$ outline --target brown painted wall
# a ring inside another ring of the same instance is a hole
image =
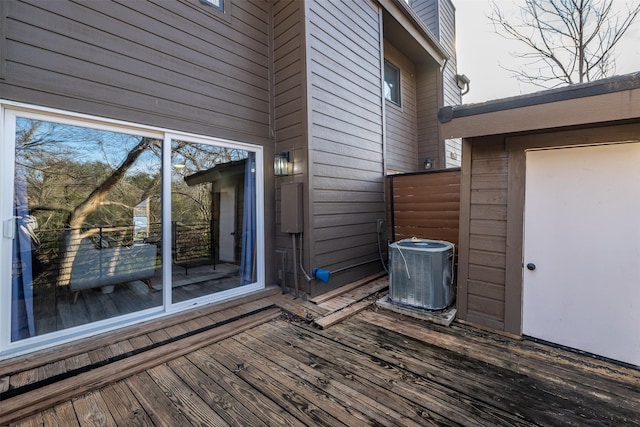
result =
[[[405,173],[417,171],[418,161],[417,128],[416,67],[407,57],[386,40],[384,46],[384,58],[400,70],[401,94],[401,104],[399,105],[385,99],[386,139],[386,159],[387,173]]]
[[[274,219],[273,180],[268,172],[272,170],[273,146],[271,103],[271,4],[264,1],[230,1],[225,16],[195,0],[163,1],[95,1],[85,2],[28,0],[24,1],[2,0],[0,4],[1,29],[0,52],[0,97],[10,100],[245,142],[265,146],[265,222],[267,226],[267,283],[274,283],[272,263],[269,258],[273,252],[272,228]]]
[[[277,253],[275,259],[278,283],[292,289],[294,285],[294,272],[298,270],[294,262],[293,246],[290,235],[280,232],[281,228],[280,218],[281,212],[281,185],[290,182],[305,182],[308,168],[306,100],[304,10],[303,3],[296,0],[281,0],[274,3],[273,8],[274,68],[273,66],[275,137],[275,152],[288,151],[294,164],[293,176],[275,178],[275,198],[276,212],[275,245]],[[305,280],[299,279],[300,291],[309,292],[309,287]]]
[[[308,269],[315,266],[333,271],[343,270],[332,275],[329,285],[316,281],[311,283],[311,296],[316,295],[382,269],[377,248],[376,220],[385,218],[382,128],[381,47],[381,12],[376,3],[370,0],[347,1],[339,4],[322,0],[305,1],[307,37],[307,100],[309,124],[309,140],[308,203],[304,208],[310,223],[305,225],[305,264]]]
[[[438,66],[422,64],[417,69],[417,92],[418,108],[417,112],[418,126],[418,147],[417,170],[422,170],[425,158],[431,158],[434,162],[434,169],[444,168],[444,146],[440,139],[439,126],[438,121],[433,119],[437,116],[438,108],[441,106],[439,85],[441,81]]]
[[[226,19],[196,0],[144,2],[118,2],[104,1],[82,2],[28,0],[24,1],[2,0],[7,18],[3,24],[6,37],[5,79],[0,83],[1,95],[7,99],[169,128],[261,144],[270,141],[269,94],[269,3],[232,1],[231,16]]]
[[[455,8],[451,0],[410,0],[409,3],[414,10],[441,44],[449,57],[443,70],[431,70],[431,76],[428,75],[427,70],[421,69],[419,75],[421,89],[426,86],[431,93],[430,97],[420,98],[421,107],[420,132],[423,135],[421,139],[420,164],[427,157],[431,157],[436,163],[436,167],[443,168],[459,167],[461,156],[461,139],[455,139],[441,140],[439,129],[432,124],[434,111],[442,105],[459,105],[461,101],[461,92],[457,84],[456,74],[458,74],[455,41]],[[435,129],[427,129],[432,125]]]
[[[479,325],[514,334],[521,334],[522,265],[524,194],[526,173],[525,166],[525,150],[532,148],[543,148],[640,140],[640,123],[622,125],[598,126],[582,129],[538,133],[524,136],[500,135],[465,139],[463,143],[463,157],[461,199],[458,286],[458,317]]]
[[[463,201],[460,220],[468,234],[463,237],[461,232],[459,254],[459,264],[465,271],[459,275],[458,310],[464,313],[459,316],[464,319],[500,330],[504,330],[504,307],[506,236],[507,224],[507,195],[508,157],[499,138],[482,141],[474,141],[468,152],[463,153],[463,158],[466,162],[462,169],[470,175],[463,177]],[[471,169],[464,170],[467,164]]]

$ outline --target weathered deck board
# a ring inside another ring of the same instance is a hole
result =
[[[171,402],[173,406],[179,408],[181,413],[188,418],[191,423],[195,425],[220,426],[226,426],[227,422],[219,415],[203,400],[198,395],[193,393],[191,388],[173,371],[165,364],[146,370],[161,391]]]
[[[79,426],[74,408],[72,402],[68,401],[49,409],[45,410],[42,414],[43,424],[46,426],[67,426],[72,427]]]
[[[312,320],[325,314],[329,311],[314,304],[295,297],[289,294],[282,294],[270,298],[270,300],[286,311],[307,320]]]
[[[43,350],[24,356],[0,361],[0,376],[12,374],[59,360],[75,356],[102,347],[107,346],[117,341],[134,338],[171,325],[184,323],[190,320],[205,316],[209,314],[225,311],[246,304],[256,303],[266,305],[273,304],[268,298],[273,295],[280,295],[280,288],[272,287],[243,297],[228,301],[204,306],[200,308],[168,316],[162,319],[145,322],[113,332],[99,335],[57,347],[55,353],[48,350]]]
[[[383,277],[365,284],[349,291],[343,293],[330,300],[318,304],[319,307],[329,310],[330,312],[339,310],[379,292],[386,289],[389,284],[388,277]]]
[[[73,407],[80,426],[87,426],[85,427],[96,426],[115,427],[117,426],[106,403],[99,392],[91,392],[73,399]]]
[[[18,414],[27,415],[75,396],[79,393],[103,386],[135,374],[172,359],[196,350],[210,343],[225,339],[244,329],[249,328],[269,320],[281,312],[277,309],[270,309],[237,321],[175,341],[89,371],[74,377],[70,377],[27,393],[2,401],[4,413],[0,413],[0,425]]]
[[[341,288],[342,292],[337,292],[335,296],[328,300],[324,300],[317,305],[321,308],[328,311],[315,319],[314,324],[322,328],[327,328],[365,309],[374,302],[370,297],[384,290],[389,286],[388,277],[380,277],[380,273],[369,277],[367,282],[359,281],[360,285],[356,287],[348,286]],[[365,301],[368,299],[372,301]]]
[[[404,426],[439,425],[447,424],[445,419],[437,416],[435,420],[422,417],[423,411],[419,408],[403,405],[401,400],[396,398],[396,394],[352,372],[348,366],[340,366],[346,361],[333,351],[337,350],[335,343],[329,346],[324,345],[312,346],[312,341],[318,338],[307,335],[308,339],[304,341],[305,347],[308,343],[314,351],[310,353],[294,344],[290,339],[296,340],[304,335],[281,334],[285,340],[274,342],[273,338],[276,328],[278,336],[288,328],[283,325],[270,324],[234,338],[238,341],[242,342],[248,347],[256,349],[282,368],[290,371],[311,384],[319,384],[325,392],[340,401],[347,402],[350,409],[361,413],[367,423],[394,426],[400,424]],[[410,414],[420,414],[419,419],[413,419]],[[255,340],[248,340],[246,336],[251,336]],[[325,354],[329,350],[332,354]]]
[[[222,388],[229,399],[235,399],[239,402],[252,414],[261,419],[264,424],[270,426],[288,426],[305,425],[296,418],[290,414],[275,402],[269,399],[264,398],[261,393],[244,380],[227,369],[220,362],[216,361],[210,349],[206,348],[205,349],[194,352],[186,356],[189,360]]]
[[[308,380],[297,367],[286,367],[273,361],[268,355],[272,350],[260,346],[258,341],[249,336],[242,334],[243,339],[225,343],[225,350],[245,360],[251,360],[257,362],[249,366],[255,366],[264,376],[270,377],[269,382],[279,382],[285,389],[294,390],[305,400],[312,403],[325,413],[336,419],[331,420],[332,424],[348,426],[368,421],[363,415],[354,409],[353,404],[345,405],[345,400],[340,399],[327,392],[325,383],[321,381]],[[243,345],[241,341],[251,340],[248,346]]]
[[[486,405],[476,398],[456,392],[449,387],[441,386],[437,381],[412,374],[400,367],[375,359],[373,364],[371,355],[356,350],[341,342],[332,341],[316,334],[309,329],[279,327],[277,334],[283,338],[283,344],[278,347],[282,353],[288,353],[301,364],[312,366],[327,378],[338,381],[343,381],[357,393],[370,397],[383,409],[385,414],[394,414],[398,410],[402,410],[402,416],[394,415],[393,420],[400,421],[404,426],[408,414],[421,414],[420,422],[424,424],[436,420],[438,425],[453,423],[493,426],[502,425],[527,425],[524,421],[491,405]],[[253,336],[271,338],[275,331],[267,332],[268,324],[246,332]],[[372,346],[373,354],[378,352]]]
[[[531,342],[520,342],[493,337],[489,339],[485,338],[488,334],[473,334],[467,329],[454,328],[450,330],[438,329],[434,326],[430,328],[415,328],[416,322],[398,322],[397,317],[379,314],[363,313],[361,318],[373,325],[398,332],[457,352],[483,362],[511,370],[515,372],[537,378],[550,384],[566,385],[568,380],[577,387],[597,393],[601,388],[623,400],[630,391],[638,391],[640,387],[640,374],[637,370],[629,369],[607,363],[607,379],[591,375],[582,375],[578,372],[585,371],[595,373],[595,369],[589,370],[588,366],[597,366],[598,362],[594,358],[580,357],[582,363],[576,364],[576,355],[572,355],[573,365],[567,365],[562,361],[572,353],[557,351],[547,345],[543,347]],[[640,413],[640,401],[635,400],[629,403]],[[616,373],[616,379],[612,378],[610,373]],[[458,336],[456,331],[466,331]],[[521,363],[524,359],[528,363]]]
[[[376,302],[372,301],[365,301],[367,300],[354,303],[339,309],[329,314],[315,320],[314,323],[318,326],[323,329],[330,327],[359,312],[365,309]]]
[[[220,324],[213,342],[202,335],[194,335],[147,351],[82,374],[70,383],[63,380],[0,402],[0,425],[10,421],[12,426],[157,425],[185,426],[200,425],[300,426],[305,425],[351,426],[368,425],[398,426],[455,425],[474,426],[593,425],[640,426],[640,371],[528,341],[515,340],[455,323],[449,328],[384,311],[364,311],[321,331],[310,324],[330,311],[307,301],[275,293],[262,300],[227,307],[226,311],[206,311],[183,317],[182,321],[158,322],[153,327],[122,335],[115,332],[113,341],[37,364],[23,364],[23,374],[3,376],[0,384],[25,383],[85,364],[109,354],[122,354],[135,349],[236,316],[245,319],[269,312],[262,309],[275,303],[301,318],[285,315],[275,319],[277,310],[256,322]],[[325,303],[337,308],[360,291],[339,292],[337,299]],[[48,396],[54,396],[35,413],[32,406]]]
[[[142,407],[129,388],[121,381],[108,386],[100,390],[101,395],[111,412],[111,414],[117,425],[136,426],[149,426],[153,425],[151,420]]]
[[[418,374],[425,374],[436,367],[447,367],[439,376],[450,375],[456,378],[455,382],[447,381],[448,387],[456,388],[464,386],[479,397],[506,410],[517,412],[527,419],[554,426],[560,418],[571,425],[640,425],[640,412],[637,407],[640,400],[640,388],[626,390],[624,399],[609,392],[609,387],[615,387],[615,381],[606,380],[599,389],[587,389],[554,369],[554,363],[551,359],[545,364],[531,367],[527,358],[511,357],[507,348],[494,347],[495,354],[487,355],[487,349],[466,341],[457,343],[455,334],[447,335],[450,339],[435,344],[430,341],[432,327],[420,328],[411,322],[398,322],[391,316],[366,312],[359,316],[357,329],[346,322],[328,330],[327,334],[358,346],[377,346],[380,357],[391,363],[402,363]],[[374,341],[360,339],[359,336],[369,337],[382,327],[387,330],[387,334],[377,334]],[[495,398],[496,390],[500,390],[500,400]],[[467,377],[468,383],[463,380]]]
[[[133,394],[149,415],[154,425],[161,426],[190,427],[192,425],[186,417],[182,414],[181,408],[175,406],[171,400],[166,396],[149,375],[148,373],[144,372],[129,377],[125,381],[126,385],[130,388]]]
[[[522,403],[528,405],[524,409],[534,419],[541,419],[538,413],[532,413],[529,407],[544,403],[547,396],[534,390],[519,386],[518,382],[519,378],[515,378],[507,371],[492,370],[490,366],[461,358],[457,355],[437,352],[427,346],[416,345],[402,337],[390,333],[376,336],[362,335],[366,339],[351,335],[365,333],[366,329],[340,324],[328,331],[330,337],[361,350],[370,347],[375,348],[375,355],[385,364],[402,367],[418,378],[426,378],[435,383],[440,384],[451,391],[454,395],[461,396],[463,401],[469,399],[479,401],[480,405],[490,408],[496,413],[515,413],[517,405],[509,401],[508,396],[518,395]],[[504,398],[495,399],[497,389]],[[527,418],[521,418],[524,423]],[[435,391],[440,387],[434,387]]]
[[[244,380],[261,393],[263,397],[273,401],[284,408],[303,423],[309,425],[343,426],[345,425],[317,406],[316,401],[319,396],[300,388],[295,382],[289,381],[285,378],[273,380],[272,376],[266,375],[259,361],[253,358],[247,358],[228,352],[226,346],[218,346],[214,345],[210,347],[215,354],[215,358],[229,370]]]
[[[190,388],[196,392],[204,404],[211,409],[229,425],[236,425],[257,426],[261,424],[259,419],[249,411],[245,409],[239,401],[226,393],[226,391],[200,369],[186,358],[182,357],[169,362],[168,363],[169,368]]]
[[[362,279],[341,287],[317,296],[310,300],[312,303],[320,305],[320,304],[331,300],[338,296],[357,288],[361,287],[363,285],[382,277],[386,273],[376,273],[376,274],[366,277]]]

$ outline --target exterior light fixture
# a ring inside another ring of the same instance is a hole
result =
[[[424,162],[424,168],[425,170],[429,170],[433,168],[433,160],[430,158],[426,158]]]
[[[470,88],[470,79],[465,75],[456,74],[456,81],[457,85],[461,91],[461,95],[464,95],[469,92]]]
[[[287,150],[286,152],[277,153],[274,158],[274,172],[275,176],[287,176],[292,174],[293,168],[293,162],[290,161],[290,154]]]

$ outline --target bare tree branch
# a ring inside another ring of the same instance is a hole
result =
[[[131,168],[144,151],[158,143],[158,141],[152,138],[142,137],[140,141],[133,149],[128,152],[126,157],[117,169],[110,175],[99,185],[79,204],[72,210],[68,217],[67,224],[70,230],[67,242],[63,242],[63,248],[57,280],[57,286],[63,286],[68,285],[70,280],[72,265],[80,245],[80,239],[86,235],[81,233],[81,227],[88,215],[92,213],[102,203],[109,192],[125,175],[127,171]]]
[[[519,9],[519,18],[507,18],[494,1],[491,5],[492,10],[489,20],[494,26],[495,32],[505,38],[520,42],[524,49],[518,53],[511,53],[514,57],[524,59],[526,63],[519,69],[504,68],[509,71],[520,81],[547,88],[599,79],[615,73],[614,49],[640,14],[640,3],[627,7],[627,12],[622,18],[615,13],[613,7],[613,0],[524,0]]]

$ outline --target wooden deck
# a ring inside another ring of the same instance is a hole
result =
[[[33,426],[154,425],[169,426],[216,425],[269,426],[298,425],[386,425],[390,426],[461,425],[475,426],[524,425],[640,425],[640,371],[528,341],[516,340],[485,332],[454,322],[450,328],[416,320],[376,308],[365,294],[380,291],[381,280],[373,280],[359,287],[315,304],[270,290],[237,301],[206,308],[60,348],[54,355],[46,352],[0,364],[0,425]],[[318,325],[328,318],[333,319],[322,330]]]

